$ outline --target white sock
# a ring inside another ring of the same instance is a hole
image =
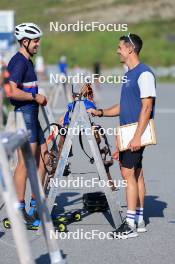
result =
[[[135,221],[136,211],[127,210],[127,213],[126,220],[129,225],[133,227],[135,225]]]
[[[141,223],[143,220],[143,212],[144,208],[141,208],[137,207],[136,210],[136,215],[135,219],[136,223]]]

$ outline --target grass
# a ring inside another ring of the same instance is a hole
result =
[[[85,0],[33,0],[27,1],[15,0],[8,2],[5,0],[1,0],[0,9],[14,9],[16,12],[16,23],[20,23],[26,21],[31,21],[40,24],[45,34],[42,40],[41,53],[44,57],[46,63],[52,64],[57,62],[60,56],[64,54],[68,57],[68,61],[71,66],[74,57],[80,66],[87,67],[91,67],[94,62],[100,61],[104,68],[111,68],[117,66],[119,63],[116,53],[117,42],[120,35],[128,33],[126,32],[88,32],[54,33],[49,31],[49,21],[67,21],[68,16],[78,12],[81,13],[93,10],[93,5],[97,5],[99,0],[95,2],[92,0],[87,1]],[[166,35],[170,34],[175,35],[175,20],[169,21],[158,20],[155,18],[149,22],[141,22],[137,24],[129,24],[129,31],[137,34],[141,36],[144,42],[143,49],[141,55],[141,59],[146,63],[153,66],[167,66],[175,64],[175,43],[168,40]],[[131,4],[129,0],[114,0],[110,2],[109,6],[123,4]],[[134,4],[140,0],[133,0]],[[106,1],[101,0],[104,6]]]
[[[93,32],[65,33],[51,32],[47,34],[47,38],[43,38],[42,43],[42,53],[48,63],[56,63],[59,57],[64,53],[69,59],[70,64],[72,58],[76,58],[79,65],[84,66],[90,67],[95,61],[100,61],[105,68],[110,67],[114,67],[119,64],[118,59],[116,54],[117,44],[119,37],[123,34],[120,32]],[[144,44],[143,49],[141,54],[141,58],[144,62],[153,66],[159,66],[157,65],[167,66],[175,64],[175,49],[174,47],[175,43],[168,40],[167,38],[168,32],[174,32],[175,24],[175,19],[174,21],[164,22],[162,21],[148,22],[130,25],[129,31],[137,34],[141,36],[143,40]]]

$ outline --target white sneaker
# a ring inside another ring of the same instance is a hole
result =
[[[138,223],[136,224],[137,230],[138,233],[142,233],[147,232],[147,231],[144,220],[140,223]]]

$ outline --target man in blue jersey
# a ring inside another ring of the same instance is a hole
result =
[[[68,67],[67,60],[66,56],[61,56],[61,57],[58,63],[58,69],[61,76],[60,77],[61,79],[59,80],[62,80],[63,88],[66,100],[69,101],[70,101],[70,99],[67,83],[68,71]]]
[[[117,104],[107,109],[92,110],[88,111],[97,116],[120,116],[120,125],[124,125],[136,122],[139,122],[133,138],[130,142],[128,146],[129,149],[123,152],[119,153],[119,158],[121,166],[121,173],[124,179],[127,180],[126,196],[127,202],[127,212],[126,221],[115,231],[115,237],[124,239],[138,236],[138,232],[147,232],[143,218],[145,188],[142,165],[142,159],[144,147],[141,147],[141,137],[146,128],[150,118],[153,118],[154,113],[156,93],[155,88],[155,79],[154,75],[149,67],[141,62],[140,63],[139,54],[142,47],[142,41],[140,37],[134,34],[129,34],[126,36],[122,36],[120,39],[117,51],[120,58],[120,62],[125,64],[129,68],[125,75],[127,76],[127,82],[122,85],[120,104]]]
[[[32,23],[23,23],[15,27],[15,35],[20,45],[19,51],[13,56],[8,65],[9,77],[9,81],[11,88],[9,96],[11,104],[14,106],[14,112],[22,112],[25,122],[27,129],[31,131],[30,143],[32,152],[36,159],[39,174],[43,183],[44,180],[45,172],[43,161],[47,165],[48,159],[48,153],[47,146],[45,141],[44,134],[42,130],[38,119],[38,115],[39,105],[44,106],[47,104],[46,97],[38,93],[37,78],[34,70],[34,66],[30,57],[37,53],[38,48],[40,44],[40,37],[42,36],[42,32],[40,28],[36,25]],[[14,182],[15,184],[19,202],[19,207],[22,211],[26,220],[30,220],[25,210],[25,197],[26,183],[27,173],[21,151],[19,149],[18,154],[18,162],[14,174]],[[32,211],[36,206],[36,203],[34,195],[32,195],[31,203],[31,207]]]

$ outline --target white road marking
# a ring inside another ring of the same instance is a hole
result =
[[[175,108],[157,108],[155,112],[159,114],[175,114]]]

